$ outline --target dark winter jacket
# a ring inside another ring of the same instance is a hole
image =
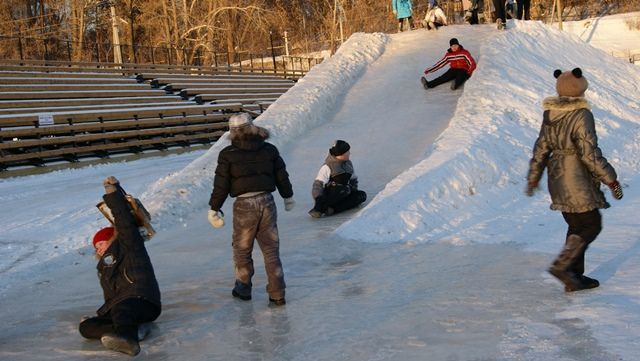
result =
[[[238,141],[233,141],[231,145],[226,147],[219,153],[217,166],[214,179],[214,185],[209,204],[212,210],[219,211],[228,195],[232,197],[251,192],[273,192],[277,189],[283,198],[289,198],[293,196],[293,191],[284,162],[275,146],[265,141],[268,135],[257,135],[249,139]]]
[[[460,45],[459,44],[459,48],[456,52],[449,48],[443,58],[436,63],[431,67],[426,69],[424,72],[426,74],[432,73],[442,68],[448,63],[452,69],[464,69],[470,76],[476,68],[476,63],[471,54]]]
[[[582,97],[549,97],[544,100],[543,105],[544,110],[542,126],[534,147],[527,179],[531,183],[537,183],[540,179],[545,168],[548,168],[548,187],[552,200],[551,209],[572,213],[582,213],[598,208],[609,208],[608,204],[603,193],[600,189],[600,183],[609,184],[617,179],[616,171],[603,156],[598,144],[593,115],[590,110],[589,103]]]
[[[139,232],[137,224],[123,193],[118,191],[106,194],[102,197],[113,214],[117,237],[108,248],[100,259],[97,268],[105,302],[103,306],[97,311],[98,315],[104,315],[116,304],[128,298],[142,298],[156,305],[161,308],[160,292],[153,268],[142,237]]]
[[[333,155],[329,154],[326,158],[316,177],[312,186],[312,196],[314,199],[323,194],[324,188],[333,184],[350,186],[350,190],[357,190],[358,184],[358,178],[355,174],[352,162],[349,160],[342,160],[336,159]]]

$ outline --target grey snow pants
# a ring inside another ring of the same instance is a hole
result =
[[[271,193],[264,193],[251,197],[237,197],[233,206],[233,227],[232,242],[236,284],[234,290],[242,295],[251,295],[251,279],[254,274],[252,251],[256,239],[264,258],[264,262],[268,283],[266,287],[267,292],[272,299],[282,299],[285,295],[285,286],[284,275],[279,254],[279,238],[277,224],[277,209]]]

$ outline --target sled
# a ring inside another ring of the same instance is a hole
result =
[[[150,222],[150,215],[140,200],[127,193],[118,185],[118,189],[124,194],[133,215],[135,219],[141,235],[145,241],[150,240],[156,233]],[[104,201],[100,201],[96,206],[106,219],[114,226],[114,221],[112,213]]]

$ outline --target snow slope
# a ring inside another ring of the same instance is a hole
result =
[[[82,340],[76,330],[79,317],[98,308],[101,295],[93,270],[95,265],[88,239],[104,223],[94,206],[100,195],[102,178],[115,174],[132,194],[141,194],[160,232],[148,246],[162,290],[164,310],[150,338],[142,343],[142,359],[165,360],[634,360],[640,349],[637,280],[640,275],[640,244],[634,212],[638,207],[638,141],[640,69],[585,44],[578,36],[563,33],[536,22],[516,22],[511,30],[499,33],[491,26],[448,26],[436,32],[416,31],[394,35],[355,34],[334,57],[314,69],[256,121],[271,131],[291,174],[297,205],[294,211],[279,213],[282,255],[288,287],[286,308],[267,307],[260,253],[255,253],[254,301],[241,303],[229,295],[233,279],[229,227],[213,231],[205,218],[215,160],[227,138],[203,152],[90,167],[0,181],[0,251],[1,359],[86,360],[123,357],[106,351],[96,342]],[[587,273],[603,282],[599,289],[569,295],[544,271],[563,243],[565,226],[559,213],[548,210],[548,195],[544,189],[531,199],[523,195],[528,158],[540,124],[542,98],[554,94],[553,70],[581,66],[591,84],[586,96],[591,101],[602,151],[619,173],[626,197],[604,212],[604,230],[587,253]],[[354,167],[371,198],[361,210],[317,220],[308,217],[310,185],[333,139],[344,138],[352,144]],[[424,92],[417,81],[424,68],[440,59],[451,37],[456,37],[478,59],[478,69],[462,90],[452,93],[446,85]],[[230,200],[223,206],[230,217]]]

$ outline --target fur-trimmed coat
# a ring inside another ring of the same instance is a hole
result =
[[[609,184],[617,179],[617,175],[614,169],[603,156],[598,144],[593,115],[590,109],[590,105],[584,97],[549,97],[543,100],[543,121],[540,132],[534,147],[527,179],[531,183],[538,183],[546,167],[548,172],[548,187],[552,200],[551,209],[572,213],[580,213],[599,208],[608,208],[609,204],[600,188],[600,183]]]
[[[209,203],[212,210],[219,211],[228,196],[235,197],[244,193],[259,192],[273,192],[277,189],[283,198],[289,198],[293,196],[293,191],[285,163],[275,146],[267,142],[269,134],[266,129],[252,125],[257,132],[256,134],[248,134],[241,139],[234,140],[219,153],[217,166],[214,179],[214,186]]]

